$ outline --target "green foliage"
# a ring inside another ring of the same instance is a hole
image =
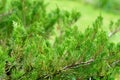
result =
[[[9,15],[9,19],[6,19],[5,22],[1,21],[0,22],[3,25],[0,25],[0,31],[1,29],[0,36],[0,45],[1,43],[0,50],[0,78],[4,79],[13,80],[49,80],[47,79],[54,80],[66,80],[70,79],[74,80],[79,79],[90,79],[88,78],[97,79],[110,79],[115,78],[115,75],[119,74],[120,68],[118,63],[120,62],[120,44],[115,44],[110,42],[107,33],[101,28],[102,26],[102,22],[103,18],[99,15],[98,17],[93,24],[93,27],[89,27],[83,32],[78,31],[78,26],[73,25],[79,18],[81,16],[79,12],[75,11],[74,10],[70,12],[66,11],[63,11],[58,8],[48,13],[46,10],[46,6],[43,1],[44,0],[31,0],[33,1],[27,0],[12,0],[10,8],[15,10],[15,12]],[[115,24],[119,26],[119,21]],[[55,39],[51,39],[52,36]],[[7,23],[9,24],[4,24]]]

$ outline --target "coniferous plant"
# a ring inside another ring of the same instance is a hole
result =
[[[61,10],[58,8],[52,11],[48,12],[46,10],[46,6],[43,1],[44,0],[32,0],[34,1],[26,0],[12,0],[10,7],[11,9],[15,11],[10,14],[8,19],[3,16],[2,16],[5,21],[0,21],[1,25],[0,26],[1,28],[0,37],[0,79],[13,80],[65,80],[94,79],[109,79],[107,80],[112,79],[117,75],[120,73],[120,63],[119,65],[120,59],[120,43],[116,44],[109,41],[110,36],[102,29],[103,18],[100,16],[96,19],[92,26],[93,27],[89,27],[83,32],[82,32],[78,30],[78,26],[73,25],[79,18],[81,16],[79,12],[75,11],[74,10],[70,12]],[[119,21],[115,24],[118,26],[120,25]],[[6,34],[6,36],[3,35]],[[7,23],[9,24],[4,24]],[[53,37],[52,39],[50,38]]]

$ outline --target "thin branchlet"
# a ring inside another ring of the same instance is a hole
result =
[[[15,11],[14,9],[12,10],[10,10],[7,12],[0,14],[0,21],[7,17],[11,16]]]

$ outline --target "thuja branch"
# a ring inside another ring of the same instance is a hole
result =
[[[69,69],[77,68],[83,66],[91,64],[93,61],[94,63],[94,59],[91,59],[85,62],[77,62],[73,64],[73,63],[64,67],[61,69],[52,74],[43,75],[43,76],[36,79],[42,79],[44,78],[45,79],[51,78],[49,77],[55,76],[63,72],[64,71],[68,70]]]

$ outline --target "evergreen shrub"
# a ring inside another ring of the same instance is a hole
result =
[[[120,74],[120,43],[116,44],[109,41],[109,37],[107,33],[101,28],[103,19],[100,15],[98,17],[93,24],[92,27],[88,27],[84,32],[82,32],[78,30],[78,26],[74,26],[73,24],[78,20],[81,15],[79,12],[75,11],[74,10],[70,12],[61,10],[58,8],[48,13],[46,10],[46,4],[42,1],[44,0],[11,0],[10,3],[8,11],[6,12],[3,11],[0,15],[5,15],[0,17],[0,71],[0,79],[11,80],[76,80],[89,79],[93,79],[102,80],[100,79],[109,80],[114,79],[117,74]],[[0,7],[1,9],[0,10],[4,10],[2,9],[7,6],[8,5],[3,5],[4,7]],[[53,37],[53,39],[50,38]],[[4,1],[6,0],[1,0]]]

